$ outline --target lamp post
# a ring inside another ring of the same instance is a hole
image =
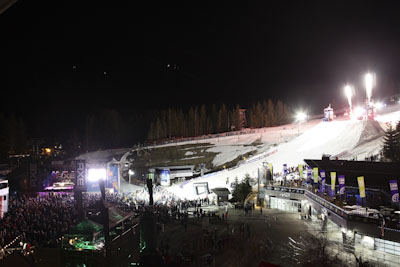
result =
[[[366,91],[367,99],[368,102],[367,103],[369,107],[370,103],[370,102],[372,94],[372,89],[374,85],[374,75],[370,73],[367,73],[364,78]]]
[[[350,85],[346,85],[344,88],[346,97],[347,97],[349,105],[349,114],[351,118],[353,113],[352,110],[352,98],[351,100],[353,93],[353,87]]]

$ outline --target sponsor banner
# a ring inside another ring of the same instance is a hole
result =
[[[119,168],[117,164],[112,164],[114,165],[109,165],[107,169],[107,179],[106,188],[111,188],[115,191],[113,192],[119,192],[118,180],[119,176]]]
[[[269,169],[271,173],[271,177],[273,177],[273,167],[272,163],[269,163],[268,165],[268,169]]]
[[[76,160],[76,171],[75,169],[76,176],[75,189],[79,191],[86,191],[86,162],[83,160]]]
[[[392,196],[392,202],[397,203],[399,202],[399,196],[398,185],[397,180],[390,180],[389,183],[390,188]]]
[[[361,198],[365,198],[366,197],[365,190],[365,186],[364,177],[362,176],[358,177],[357,178],[359,189],[359,193]]]
[[[314,167],[313,170],[313,175],[314,183],[317,184],[318,182],[319,177],[318,174],[318,167]]]
[[[283,164],[283,175],[286,176],[287,174],[287,164]]]
[[[331,189],[334,190],[335,190],[336,176],[336,172],[332,172],[330,173],[331,179]]]
[[[325,192],[325,187],[326,181],[325,170],[321,170],[320,172],[321,182],[320,188],[320,192],[323,193]]]
[[[169,169],[165,169],[161,171],[160,177],[161,179],[160,184],[163,186],[170,186],[170,171]]]
[[[339,188],[339,194],[341,195],[345,194],[345,177],[344,175],[340,175],[338,176]]]

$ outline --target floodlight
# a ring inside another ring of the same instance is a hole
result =
[[[100,179],[106,180],[106,169],[102,168],[98,169],[93,168],[88,170],[88,181],[92,182],[97,181]]]
[[[375,103],[376,110],[377,108],[378,110],[382,108],[383,106],[384,108],[384,104],[382,102],[379,102]]]
[[[354,115],[357,117],[359,117],[363,116],[364,112],[364,108],[357,106],[359,107],[355,107],[354,111]]]
[[[298,112],[296,115],[296,117],[297,121],[301,122],[305,120],[306,120],[307,116],[304,112]]]

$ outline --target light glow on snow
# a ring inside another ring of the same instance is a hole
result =
[[[356,108],[355,106],[354,112],[354,116],[357,118],[363,116],[365,112],[365,109],[361,107],[357,106]]]

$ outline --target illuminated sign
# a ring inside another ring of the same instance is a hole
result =
[[[78,190],[82,191],[86,190],[86,165],[84,160],[77,160],[76,163],[76,184],[75,188]]]
[[[169,169],[165,169],[161,171],[160,177],[161,179],[160,184],[163,186],[169,186],[170,184],[170,171]]]

